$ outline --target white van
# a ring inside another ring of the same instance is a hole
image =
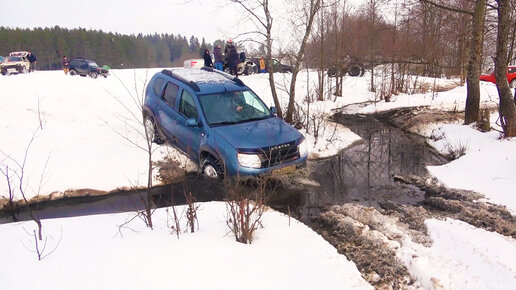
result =
[[[187,68],[202,68],[204,65],[204,59],[188,59],[184,61],[184,67]]]

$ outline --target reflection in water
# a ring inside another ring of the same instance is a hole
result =
[[[399,175],[418,175],[423,176],[427,174],[426,166],[443,164],[446,160],[426,145],[424,138],[414,135],[405,133],[393,127],[388,126],[371,117],[367,117],[355,115],[335,115],[336,121],[346,126],[361,137],[364,141],[342,152],[334,158],[318,161],[311,164],[314,168],[311,178],[319,182],[321,187],[311,187],[299,200],[298,211],[301,219],[306,222],[319,213],[321,207],[350,202],[357,202],[364,205],[378,208],[381,201],[390,200],[398,203],[413,204],[423,199],[424,194],[416,187],[395,182],[392,176]]]

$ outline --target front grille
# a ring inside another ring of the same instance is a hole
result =
[[[297,146],[295,141],[291,142],[277,145],[266,148],[262,148],[261,152],[259,156],[261,163],[261,167],[264,168],[275,166],[284,163],[292,161],[300,158]]]

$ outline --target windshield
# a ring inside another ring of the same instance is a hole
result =
[[[22,58],[17,56],[9,56],[8,58],[7,56],[7,61],[10,62],[18,61],[22,61]]]
[[[234,91],[232,92],[227,92],[200,96],[200,101],[207,123],[214,126],[240,123],[272,117],[272,114],[265,104],[251,91]]]
[[[97,62],[91,61],[87,61],[88,65],[91,67],[97,67],[99,66],[95,63]]]

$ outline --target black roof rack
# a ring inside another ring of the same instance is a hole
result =
[[[193,81],[189,81],[178,75],[174,74],[171,70],[163,69],[162,72],[164,74],[171,77],[175,78],[180,81],[186,84],[191,87],[194,91],[199,92],[200,90],[199,86]]]

